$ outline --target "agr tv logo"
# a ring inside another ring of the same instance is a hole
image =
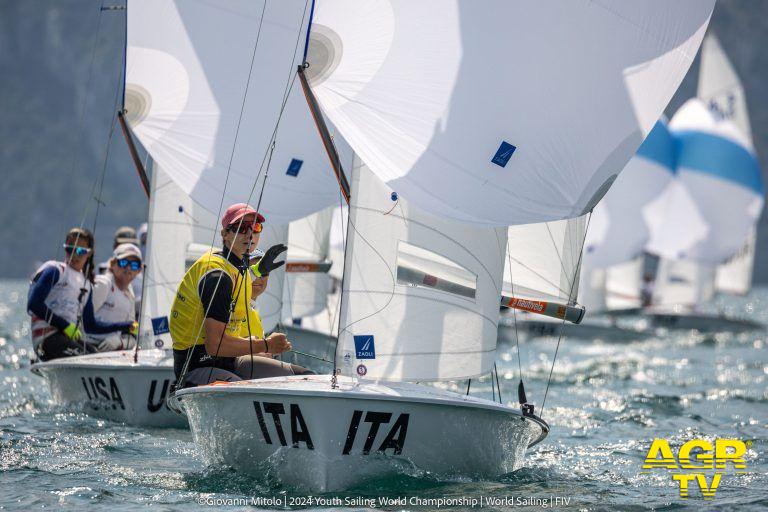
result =
[[[698,486],[705,500],[710,500],[714,498],[722,476],[730,470],[737,474],[747,474],[744,456],[751,442],[745,442],[735,439],[716,439],[713,443],[705,439],[694,439],[686,442],[679,449],[676,457],[667,439],[654,439],[643,464],[643,469],[667,469],[671,474],[672,480],[678,483],[681,499],[688,499],[690,487]],[[644,470],[644,474],[650,473]]]

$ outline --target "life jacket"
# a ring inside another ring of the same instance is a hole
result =
[[[114,276],[110,271],[103,275],[96,276],[94,280],[93,290],[94,316],[96,320],[105,323],[117,323],[135,321],[135,297],[132,289],[129,285],[125,291],[121,290],[115,285]],[[114,333],[97,334],[87,333],[88,337],[94,340],[102,340]]]
[[[78,322],[79,318],[91,292],[91,284],[82,272],[75,270],[65,263],[51,260],[43,264],[36,270],[30,283],[30,288],[44,270],[52,266],[56,267],[59,271],[59,278],[48,294],[44,302],[47,307],[55,314],[74,324]],[[45,320],[31,313],[31,331],[33,347],[37,348],[43,340],[58,330]],[[87,291],[81,293],[82,288]]]
[[[250,272],[242,272],[220,255],[210,251],[201,256],[188,270],[179,286],[171,309],[170,330],[174,350],[185,350],[205,343],[205,330],[203,326],[204,308],[199,295],[199,284],[206,275],[215,271],[224,271],[232,280],[231,313],[226,328],[227,334],[247,339],[249,335],[263,338],[264,334],[259,314],[250,306],[252,278]]]

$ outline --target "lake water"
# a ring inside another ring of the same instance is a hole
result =
[[[765,331],[707,336],[689,332],[659,334],[649,340],[612,343],[607,340],[563,339],[543,415],[552,428],[549,438],[531,450],[522,470],[487,481],[441,481],[424,474],[400,475],[372,481],[346,492],[317,495],[307,508],[369,508],[378,497],[404,498],[406,503],[392,503],[392,509],[436,509],[440,499],[454,500],[440,510],[479,510],[479,499],[487,510],[543,509],[606,510],[682,509],[706,507],[747,510],[768,509],[768,354]],[[297,505],[306,495],[266,479],[243,477],[225,468],[206,468],[187,431],[130,428],[54,407],[44,380],[29,372],[29,322],[25,309],[27,283],[20,280],[0,280],[0,509],[25,510],[45,508],[130,510],[149,504],[160,510],[239,509],[245,504],[275,510],[291,499]],[[674,450],[692,438],[734,438],[748,443],[746,474],[724,474],[714,499],[706,502],[694,482],[688,500],[681,500],[677,484],[667,470],[655,469],[643,474],[642,463],[654,437],[668,439]],[[529,400],[540,405],[551,366],[556,339],[522,340],[520,356]],[[720,297],[709,309],[768,323],[768,289],[758,289],[746,298]],[[502,396],[510,404],[516,396],[518,365],[515,343],[501,343],[498,356]],[[472,392],[491,396],[488,380],[473,384]]]

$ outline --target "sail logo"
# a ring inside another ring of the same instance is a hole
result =
[[[375,359],[375,352],[374,335],[354,335],[354,341],[357,359]]]
[[[303,164],[303,161],[295,158],[293,158],[290,163],[286,172],[286,174],[293,177],[297,177],[301,168]]]
[[[162,334],[169,333],[169,323],[167,315],[162,317],[157,317],[151,319],[153,330],[154,335],[158,336]]]
[[[714,443],[705,439],[693,439],[686,442],[679,448],[676,456],[667,439],[653,439],[642,466],[643,470],[663,469],[669,471],[671,478],[678,486],[681,499],[688,499],[692,489],[698,488],[705,501],[714,499],[723,474],[731,470],[736,474],[747,474],[745,455],[751,443],[735,439],[716,439]],[[640,474],[649,474],[649,471],[644,471]]]
[[[512,145],[505,141],[502,141],[500,146],[491,161],[493,163],[501,167],[505,167],[516,149],[516,146]]]

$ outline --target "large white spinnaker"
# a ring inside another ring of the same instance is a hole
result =
[[[702,45],[697,96],[702,100],[717,119],[726,119],[732,121],[748,139],[752,138],[751,129],[744,88],[733,66],[715,35],[710,32],[705,38]],[[750,290],[752,282],[752,272],[754,263],[756,236],[756,229],[752,228],[740,250],[725,263],[718,265],[716,275],[716,289],[722,292],[736,294],[745,294]]]
[[[486,374],[494,367],[500,296],[506,247],[506,228],[479,227],[436,217],[421,210],[412,203],[399,197],[360,162],[353,170],[343,287],[341,301],[339,344],[335,358],[343,374],[362,376],[370,380],[413,381],[455,380]]]
[[[663,111],[689,67],[703,37],[713,8],[714,0],[650,1],[643,2],[570,0],[537,2],[502,0],[490,1],[328,0],[317,2],[310,31],[310,82],[322,109],[363,161],[393,190],[431,213],[448,218],[495,226],[533,223],[579,216],[591,210],[632,156]]]
[[[126,115],[132,130],[157,163],[194,200],[215,214],[228,205],[239,202],[256,203],[271,225],[282,225],[338,202],[338,188],[300,87],[295,77],[297,65],[301,62],[310,12],[309,3],[304,0],[230,0],[224,4],[202,0],[131,0],[128,6],[125,100]],[[336,144],[343,153],[343,141],[339,137]],[[262,196],[261,192],[267,170],[269,174]]]

